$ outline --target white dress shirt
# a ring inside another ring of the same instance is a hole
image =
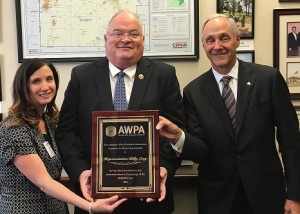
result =
[[[125,73],[124,79],[126,94],[126,99],[128,105],[129,103],[129,102],[132,90],[135,75],[137,66],[135,65],[134,65],[122,71]],[[115,85],[118,77],[117,75],[120,71],[121,70],[116,67],[110,62],[109,61],[110,79],[111,88],[112,96],[112,100],[114,100]]]

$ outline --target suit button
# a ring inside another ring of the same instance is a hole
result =
[[[240,159],[241,157],[238,153],[236,156],[237,159]]]

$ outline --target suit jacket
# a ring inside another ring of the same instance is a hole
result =
[[[63,165],[72,181],[76,182],[80,174],[83,170],[90,169],[91,165],[92,120],[91,113],[94,111],[109,111],[114,109],[113,104],[109,75],[108,58],[101,58],[99,60],[81,65],[73,68],[70,81],[65,92],[65,97],[62,105],[58,127],[57,135],[57,141],[63,160]],[[144,78],[135,78],[130,99],[128,106],[128,110],[159,110],[160,114],[168,118],[172,121],[180,126],[184,126],[184,118],[182,98],[180,91],[179,83],[173,66],[143,58],[137,63],[136,77],[142,74]],[[160,166],[165,167],[168,171],[168,187],[172,185],[172,179],[175,172],[180,163],[179,159],[170,145],[167,141],[160,140]],[[172,189],[168,188],[168,197],[164,202],[157,205],[159,213],[160,208],[167,213],[173,211],[173,200]],[[131,206],[135,207],[132,212],[136,211],[137,204],[142,202],[138,200]],[[129,204],[130,200],[120,206],[125,207]],[[150,213],[152,205],[148,205],[147,209]]]
[[[237,121],[236,134],[233,130],[215,78],[211,69],[194,80],[184,88],[183,97],[185,109],[187,116],[187,128],[190,134],[205,141],[196,140],[191,136],[187,135],[183,149],[182,156],[185,160],[189,158],[199,164],[198,193],[198,208],[200,214],[213,214],[218,213],[229,214],[239,181],[243,184],[247,196],[253,209],[256,214],[270,213],[275,214],[282,214],[286,197],[295,200],[300,200],[300,144],[298,119],[290,99],[290,95],[284,79],[278,70],[267,66],[239,61],[237,105]],[[283,159],[284,171],[275,144],[275,136],[278,142]]]
[[[297,42],[298,36],[297,39],[295,37],[293,33],[294,32],[290,32],[288,35],[288,48],[291,48],[291,50],[297,50]],[[296,34],[297,36],[297,33]]]

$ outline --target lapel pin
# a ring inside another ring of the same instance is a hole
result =
[[[139,74],[138,77],[140,80],[144,79],[144,75],[143,74]]]
[[[247,82],[246,84],[250,86],[251,84],[251,82]]]

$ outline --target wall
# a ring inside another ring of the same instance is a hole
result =
[[[17,59],[17,41],[16,28],[15,5],[15,0],[0,0],[0,65],[3,97],[2,108],[4,115],[5,116],[11,103],[11,85],[15,72],[19,66]],[[278,0],[255,0],[255,36],[254,40],[255,54],[255,62],[272,66],[273,64],[273,8],[300,8],[300,3],[279,3]],[[165,61],[176,67],[179,80],[182,88],[193,79],[211,67],[203,51],[202,47],[200,47],[200,59],[197,61]],[[195,192],[193,191],[188,193],[184,190],[176,190],[176,213],[195,213]],[[71,68],[81,63],[56,63],[55,65],[58,69],[60,73],[60,91],[58,95],[57,101],[59,108],[63,99],[63,93],[69,80]],[[210,14],[216,12],[216,1],[212,0],[200,0],[200,18],[199,22],[202,26],[203,20]],[[178,202],[182,203],[183,205],[178,204]]]

